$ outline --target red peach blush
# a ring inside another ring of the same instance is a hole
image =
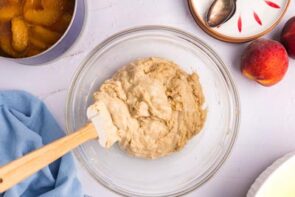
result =
[[[285,74],[288,68],[288,55],[283,45],[278,42],[273,40],[263,39],[258,40],[254,41],[247,47],[242,56],[241,61],[241,70],[243,74],[248,78],[257,82],[264,86],[271,86],[281,81]]]

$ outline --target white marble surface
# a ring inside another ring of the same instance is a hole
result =
[[[86,55],[100,42],[116,32],[132,27],[155,24],[173,26],[189,32],[207,42],[220,56],[228,67],[236,83],[240,95],[241,107],[241,120],[239,136],[231,155],[218,173],[208,183],[186,196],[225,197],[235,197],[244,196],[252,183],[259,174],[276,159],[291,151],[295,151],[295,61],[291,59],[288,72],[283,81],[277,85],[270,88],[263,87],[244,78],[239,71],[239,60],[241,53],[247,44],[229,44],[218,41],[205,34],[195,23],[190,14],[185,0],[88,0],[88,18],[85,30],[75,46],[62,57],[56,61],[46,65],[34,67],[24,66],[0,59],[0,89],[19,89],[28,91],[41,98],[45,102],[60,124],[64,127],[64,112],[66,95],[73,75]],[[86,194],[95,197],[101,196],[110,197],[117,196],[98,184],[89,176],[85,170],[78,166],[81,180]],[[295,13],[295,2],[292,1],[289,10],[281,23],[273,32],[265,37],[277,38],[284,22]]]

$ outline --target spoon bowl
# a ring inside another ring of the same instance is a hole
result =
[[[236,0],[215,0],[210,7],[207,14],[206,19],[206,23],[211,27],[215,27],[219,26],[227,21],[235,14],[236,10]]]

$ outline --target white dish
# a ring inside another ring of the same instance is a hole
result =
[[[295,153],[290,153],[275,162],[269,167],[259,176],[251,187],[247,195],[247,197],[295,197]]]
[[[213,0],[188,0],[189,2],[190,9],[196,21],[202,29],[212,36],[216,38],[224,41],[233,42],[243,42],[255,39],[269,32],[279,23],[281,19],[284,15],[289,5],[290,0],[247,0],[249,1],[237,0],[236,3],[236,11],[232,18],[225,23],[219,26],[220,27],[211,28],[207,25],[204,19],[210,6],[213,2]]]

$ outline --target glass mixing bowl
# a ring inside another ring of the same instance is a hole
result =
[[[116,34],[97,46],[82,65],[73,80],[67,103],[66,115],[67,133],[71,133],[85,125],[88,121],[86,115],[86,109],[93,101],[93,94],[105,80],[111,77],[119,68],[136,59],[146,57],[159,57],[174,61],[189,73],[198,72],[206,100],[205,106],[208,111],[206,123],[200,134],[196,136],[180,151],[156,160],[148,160],[136,158],[128,155],[116,145],[108,150],[102,148],[96,140],[85,143],[75,150],[75,154],[79,160],[96,180],[106,187],[122,195],[131,196],[178,196],[193,190],[209,180],[220,167],[228,156],[237,136],[239,117],[239,105],[237,93],[234,84],[226,67],[214,51],[196,37],[184,32],[170,27],[154,26],[149,26],[132,29]]]

